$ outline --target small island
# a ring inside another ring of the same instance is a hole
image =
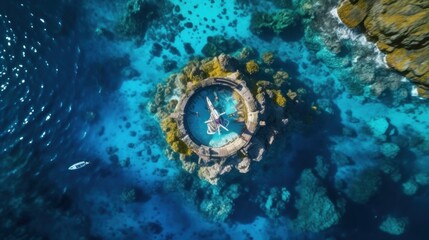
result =
[[[169,146],[168,154],[171,159],[180,159],[183,168],[190,173],[198,173],[199,177],[206,180],[212,184],[216,184],[220,176],[230,172],[234,169],[241,173],[249,172],[252,162],[258,162],[262,160],[265,153],[276,137],[284,128],[288,121],[286,110],[286,96],[292,100],[296,97],[296,93],[291,91],[284,95],[282,88],[289,77],[287,73],[273,67],[274,56],[266,53],[261,60],[247,59],[249,48],[243,48],[235,57],[225,54],[221,54],[213,58],[191,60],[180,73],[172,74],[167,80],[165,84],[158,85],[157,92],[150,110],[160,118],[161,126]],[[270,76],[271,80],[259,80]]]

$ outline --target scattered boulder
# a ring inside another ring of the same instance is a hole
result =
[[[165,72],[169,72],[175,69],[176,67],[177,69],[177,62],[173,60],[169,60],[167,59],[163,61],[163,65],[164,69]]]
[[[404,194],[409,196],[414,195],[417,191],[419,186],[418,185],[415,181],[414,179],[409,179],[409,180],[403,183],[402,186],[402,190]]]
[[[357,176],[353,176],[352,182],[351,180],[346,191],[347,196],[353,201],[360,204],[365,204],[376,194],[379,189],[381,185],[381,181],[380,172],[376,169],[365,169],[357,174]]]
[[[218,56],[218,60],[222,71],[229,72],[234,72],[237,70],[238,66],[238,60],[228,55],[222,53]]]
[[[397,156],[400,150],[399,146],[393,143],[387,142],[385,143],[383,143],[380,147],[380,152],[383,153],[381,154],[387,158],[392,159],[393,159]]]
[[[284,187],[281,188],[275,187],[271,188],[268,195],[265,191],[261,191],[260,195],[258,196],[257,201],[258,202],[260,207],[269,218],[274,219],[278,218],[285,211],[286,207],[290,200],[290,192]]]
[[[249,172],[250,168],[250,166],[251,160],[247,157],[244,158],[240,161],[236,167],[239,172],[241,173],[245,173]]]
[[[406,229],[406,227],[408,224],[408,218],[404,217],[399,218],[390,216],[388,216],[381,224],[379,227],[380,230],[391,235],[402,235]]]
[[[387,136],[387,131],[389,127],[389,123],[387,119],[383,117],[379,118],[377,118],[373,119],[368,122],[368,125],[374,137],[379,140],[384,141],[386,140]]]
[[[345,206],[336,206],[326,194],[326,189],[321,184],[319,179],[314,175],[310,169],[306,169],[302,173],[298,183],[295,188],[298,194],[298,198],[296,199],[295,206],[298,211],[297,218],[293,220],[295,228],[300,231],[307,232],[319,232],[328,228],[338,223],[342,214],[342,208]]]
[[[121,19],[117,26],[117,31],[123,35],[127,37],[133,37],[137,36],[142,37],[144,36],[149,25],[151,21],[158,17],[157,6],[153,3],[149,1],[141,0],[130,0],[127,4],[126,12]]]
[[[203,54],[208,57],[213,57],[217,56],[222,53],[228,54],[229,53],[235,52],[237,50],[242,47],[241,43],[237,40],[234,38],[230,38],[228,39],[221,35],[216,35],[218,36],[211,36],[207,38],[207,42],[203,48],[202,51]]]
[[[421,186],[424,186],[429,185],[429,174],[427,173],[417,173],[419,174],[415,174],[413,178],[415,182]]]
[[[264,38],[269,37],[275,35],[280,36],[286,34],[299,24],[300,19],[298,14],[294,11],[289,9],[283,9],[275,13],[259,12],[252,13],[250,27],[251,32],[260,37]]]

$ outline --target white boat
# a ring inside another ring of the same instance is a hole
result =
[[[82,161],[77,163],[76,163],[72,165],[67,169],[69,170],[76,170],[84,167],[90,163],[91,162]]]

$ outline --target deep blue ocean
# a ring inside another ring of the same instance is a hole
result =
[[[335,14],[336,0],[319,1],[307,0],[278,1],[226,0],[173,0],[149,1],[152,20],[142,26],[139,33],[118,28],[130,6],[127,0],[2,0],[0,4],[0,214],[0,239],[321,239],[428,239],[429,189],[429,102],[413,94],[413,86],[408,80],[388,69],[383,60],[384,56],[358,30],[352,31],[340,23]],[[150,110],[157,84],[164,84],[170,74],[180,71],[192,57],[204,57],[203,48],[209,38],[217,35],[236,39],[243,46],[250,46],[260,53],[270,51],[276,54],[289,74],[293,87],[307,89],[304,104],[291,104],[287,132],[279,137],[260,163],[253,165],[250,173],[227,176],[217,185],[212,185],[183,170],[179,161],[171,160],[165,150],[167,145],[158,119]],[[293,10],[313,8],[320,19],[308,18],[295,26],[285,35],[256,36],[251,30],[251,14],[258,11],[274,12],[283,7]],[[90,163],[77,171],[67,170],[71,165],[83,161]],[[333,42],[349,50],[337,54],[331,53]],[[312,114],[299,108],[305,105],[312,106]],[[309,30],[312,23],[318,30]],[[145,1],[131,0],[137,4]]]

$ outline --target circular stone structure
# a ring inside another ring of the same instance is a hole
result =
[[[173,115],[178,125],[179,133],[181,140],[185,143],[199,156],[204,160],[208,160],[231,157],[248,145],[257,129],[258,125],[259,112],[254,98],[244,81],[231,78],[208,78],[191,86],[189,90],[183,95],[179,102]],[[207,105],[207,98],[212,102],[219,114],[224,113],[223,117],[229,121],[228,131],[223,129],[211,135],[207,133],[207,121],[210,116],[210,111]],[[240,113],[236,107],[240,103]],[[241,115],[240,119],[236,119],[238,115]]]
[[[237,139],[245,126],[244,119],[244,107],[241,98],[236,94],[234,90],[228,87],[214,85],[196,91],[189,99],[185,109],[184,122],[185,128],[194,141],[206,146],[213,147],[221,147]],[[223,113],[222,117],[223,125],[226,129],[221,127],[211,134],[207,133],[208,129],[206,121],[210,119],[210,112],[207,101],[211,101],[210,102],[219,114]]]

